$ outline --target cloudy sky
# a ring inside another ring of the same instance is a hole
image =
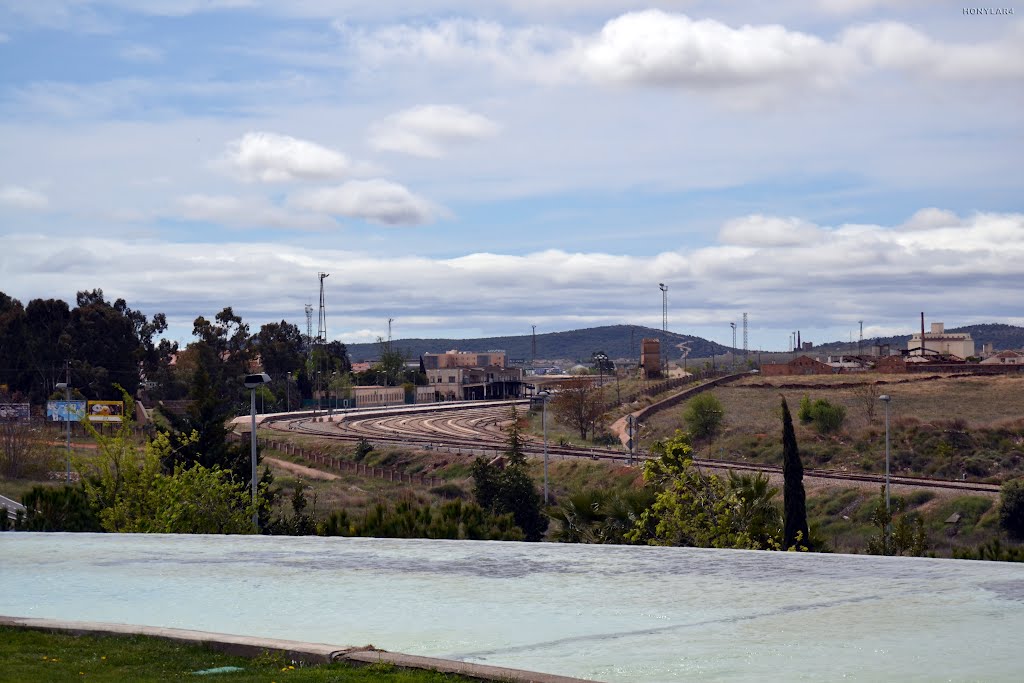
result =
[[[729,323],[749,312],[751,348],[785,349],[792,329],[813,341],[855,338],[862,319],[866,336],[912,331],[920,313],[950,326],[978,322],[1024,323],[1024,7],[997,14],[966,12],[963,1],[808,0],[634,3],[627,0],[422,0],[415,2],[321,0],[3,0],[0,8],[0,290],[18,298],[57,297],[72,301],[77,290],[99,287],[147,313],[166,312],[173,338],[188,342],[193,318],[231,306],[253,326],[281,318],[305,327],[304,304],[318,304],[318,271],[325,271],[329,337],[372,342],[393,318],[395,337],[483,336],[557,331],[604,324],[661,324],[661,282],[668,284],[669,329],[730,343]]]

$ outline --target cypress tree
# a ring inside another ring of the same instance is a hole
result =
[[[783,450],[784,500],[784,548],[788,549],[794,546],[802,546],[810,548],[809,531],[807,522],[805,492],[802,481],[803,471],[791,415],[786,401],[783,396],[781,400],[783,424],[783,435],[782,440]]]

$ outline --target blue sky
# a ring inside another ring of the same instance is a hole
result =
[[[489,336],[625,323],[661,326],[660,282],[668,283],[670,329],[729,343],[730,323],[749,313],[751,348],[784,349],[792,329],[814,342],[847,338],[863,319],[866,336],[911,332],[920,312],[949,326],[979,322],[1024,323],[1019,301],[1024,300],[1024,166],[1024,15],[964,13],[964,3],[858,0],[634,3],[627,0],[367,3],[338,0],[39,0],[0,3],[0,289],[23,300],[51,296],[72,300],[76,290],[98,287],[148,313],[166,312],[173,338],[188,342],[193,318],[231,306],[253,326],[281,319],[304,325],[303,305],[317,300],[317,272],[326,271],[329,336],[347,341],[373,341],[393,317],[396,337]]]

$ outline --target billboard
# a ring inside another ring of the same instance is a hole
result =
[[[30,419],[30,403],[0,403],[0,421],[26,421]]]
[[[52,400],[47,402],[47,419],[50,421],[58,421],[62,422],[71,421],[79,421],[84,418],[86,411],[87,405],[86,401],[82,400],[65,401],[63,400]]]
[[[89,400],[88,403],[87,415],[90,422],[120,422],[124,411],[123,402],[119,401]]]

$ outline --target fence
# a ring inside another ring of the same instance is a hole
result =
[[[416,475],[389,468],[373,467],[331,456],[317,449],[312,450],[301,448],[293,444],[276,441],[260,437],[257,441],[261,447],[268,448],[318,464],[331,470],[394,482],[418,484],[434,487],[444,484],[445,480],[435,477],[424,475]]]

